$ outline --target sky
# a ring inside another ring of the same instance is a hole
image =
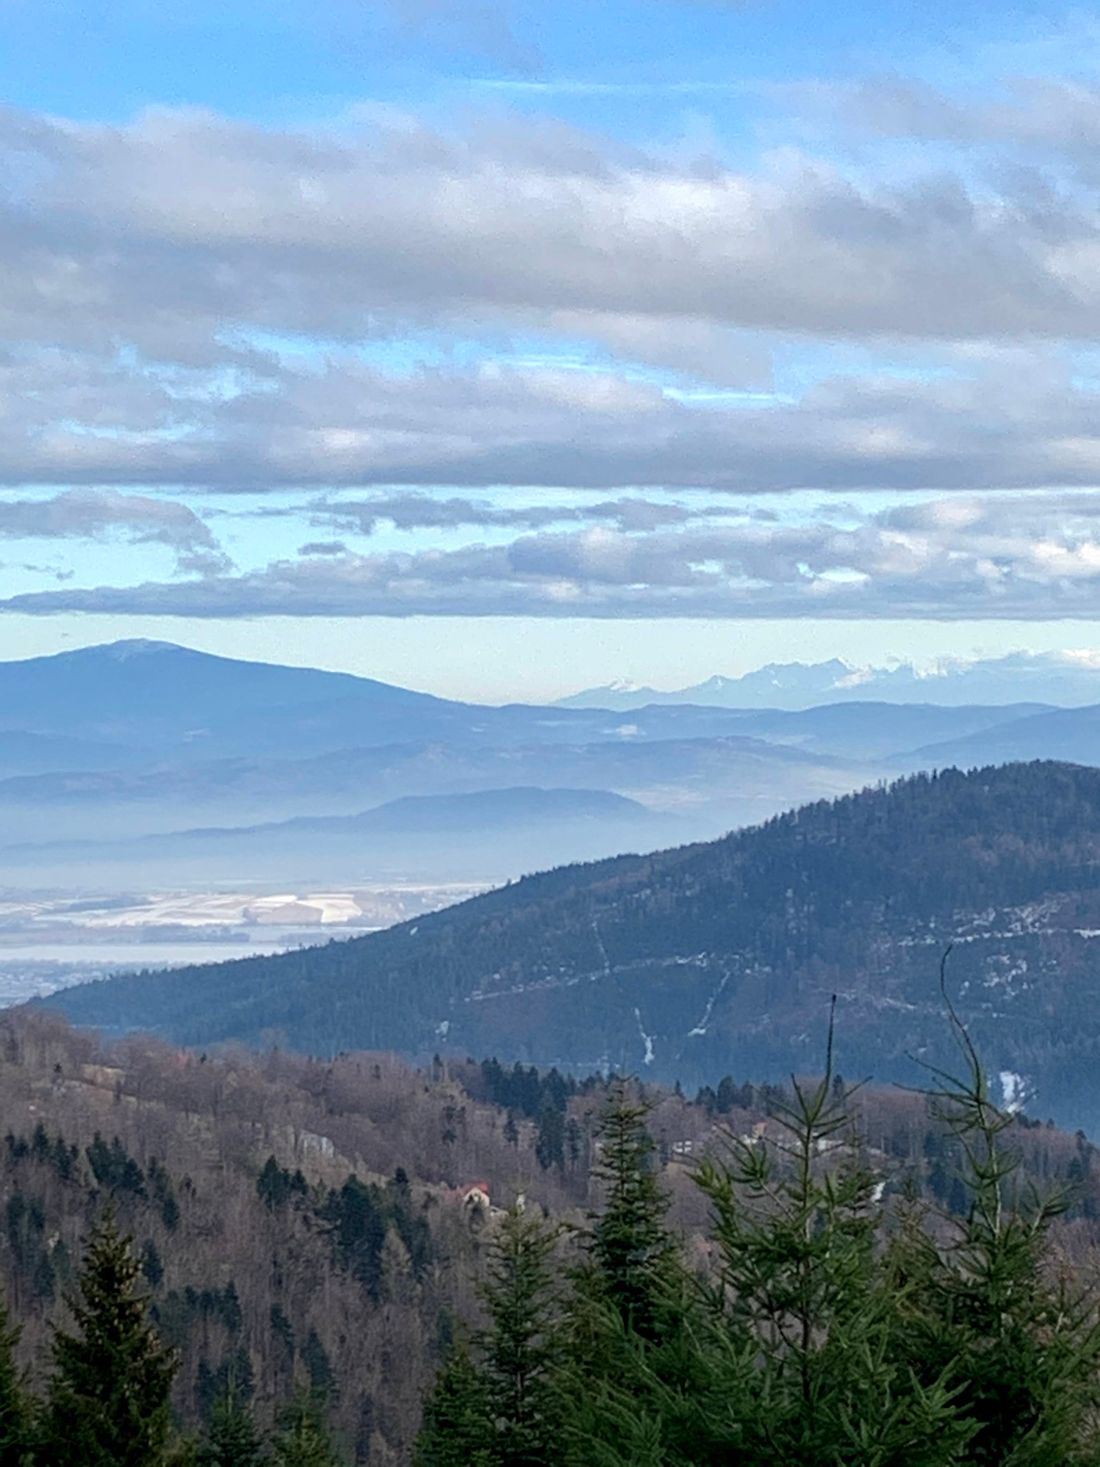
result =
[[[28,656],[120,637],[162,637],[224,653],[339,667],[456,696],[542,697],[621,677],[672,687],[774,661],[842,656],[856,664],[1100,646],[1100,18],[1080,5],[881,0],[838,7],[766,0],[235,0],[3,1],[0,20],[0,657]]]

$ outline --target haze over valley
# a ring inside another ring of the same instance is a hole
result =
[[[919,771],[1038,760],[1100,765],[1100,704],[1064,706],[1012,697],[1017,673],[1029,690],[1056,693],[1067,662],[1016,660],[889,682],[906,697],[812,702],[824,681],[835,691],[837,665],[764,670],[769,686],[801,684],[800,707],[745,707],[675,700],[621,708],[460,703],[357,677],[214,657],[171,644],[127,641],[1,666],[0,996],[9,1003],[112,974],[275,954],[394,928],[416,934],[419,918],[490,890],[525,891],[516,879],[553,868],[602,881],[607,859],[665,850],[675,865],[730,831],[754,827],[796,807],[886,785]],[[435,1043],[581,1070],[612,1063],[699,1082],[734,1053],[769,1076],[798,1058],[786,1041],[767,1037],[785,1000],[771,998],[738,1040],[722,1015],[760,958],[716,956],[684,933],[672,954],[644,940],[637,957],[672,965],[682,992],[675,1020],[655,1018],[672,999],[648,996],[641,976],[630,978],[625,1005],[609,1022],[585,1019],[582,1047],[546,1015],[531,1035],[506,1023],[482,1033],[429,995],[443,973],[431,958],[424,1028],[395,1015],[370,1023],[354,1042],[422,1056]],[[132,990],[116,1014],[111,984],[74,996],[70,1012],[113,1029],[150,1026],[191,1042],[274,1034],[310,1049],[329,1047],[329,1002],[316,1032],[305,1017],[222,1029],[213,1003],[195,1028],[164,1017],[157,980],[134,979],[154,1007],[143,1008]],[[932,925],[891,934],[919,960],[912,984],[933,956],[921,944],[982,931],[981,904],[961,900],[953,919],[940,907]],[[1069,890],[1040,881],[1034,889],[989,892],[1017,948],[1033,942],[1026,904],[1065,903]],[[279,1011],[279,967],[262,967],[257,1005]],[[1020,839],[1047,776],[1018,784]],[[1039,1065],[1025,1065],[1010,1044],[1002,1067],[1040,1093]],[[888,963],[885,932],[872,933],[870,909],[856,924],[858,936]],[[1000,696],[987,704],[955,701],[956,679]],[[1100,692],[1100,675],[1076,662],[1072,690]],[[202,969],[187,970],[166,991],[201,991]],[[587,918],[597,955],[608,950],[603,918]],[[895,822],[889,848],[901,863],[909,832]],[[928,683],[946,694],[942,704],[908,700]],[[1033,962],[1009,949],[996,958],[1010,971]],[[1044,1077],[1042,1099],[1075,1112]],[[825,962],[825,938],[816,933],[809,951]],[[236,966],[223,971],[230,992],[239,979]],[[865,898],[856,882],[844,910]],[[1100,923],[1082,908],[1076,927]],[[893,1064],[868,1050],[868,1064]],[[933,797],[917,784],[917,804]],[[340,1026],[340,1044],[357,1031]]]

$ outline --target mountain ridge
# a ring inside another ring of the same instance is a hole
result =
[[[772,663],[740,675],[715,675],[700,683],[679,689],[662,690],[617,680],[604,686],[586,689],[558,700],[558,706],[579,709],[602,707],[622,713],[653,705],[697,704],[740,709],[771,707],[794,710],[832,701],[887,700],[900,707],[926,702],[945,706],[1030,701],[1075,707],[1100,700],[1100,656],[1092,654],[1020,653],[968,662],[953,658],[927,670],[905,662],[882,667],[860,667],[837,658],[818,663]]]
[[[1088,935],[1100,929],[1100,771],[1061,764],[1035,764],[918,776],[806,807],[711,842],[548,871],[403,926],[333,947],[70,989],[47,1000],[76,1021],[121,1030],[147,1027],[181,1043],[281,1043],[319,1053],[360,1045],[423,1055],[438,1047],[573,1068],[640,1067],[655,1078],[696,1083],[733,1069],[771,1079],[805,1067],[817,1050],[831,992],[842,996],[838,1018],[853,1065],[882,1079],[914,1078],[913,1052],[942,1061],[942,1018],[935,978],[940,952],[952,941],[961,1012],[973,1022],[997,1072],[1011,1073],[1065,1122],[1100,1124],[1087,1079],[1100,1048],[1100,1021],[1094,1015],[1100,954]]]

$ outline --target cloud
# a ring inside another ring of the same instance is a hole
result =
[[[1100,326],[1100,212],[1087,188],[1093,98],[1082,89],[1019,89],[1007,102],[962,102],[900,82],[843,94],[848,121],[870,135],[945,138],[960,155],[899,173],[873,147],[858,165],[781,153],[742,169],[619,145],[569,127],[506,117],[445,134],[394,112],[358,111],[327,127],[270,129],[199,111],[152,111],[112,128],[11,111],[0,115],[0,270],[0,447],[6,484],[65,489],[0,503],[0,535],[167,545],[185,578],[121,587],[67,585],[8,599],[6,609],[207,616],[369,614],[1042,618],[1100,613],[1100,463],[1100,391],[1090,353]],[[261,511],[296,519],[299,554],[236,572],[195,507],[202,491],[308,491]],[[834,507],[793,516],[752,510],[751,495],[804,489],[835,494]],[[364,553],[355,540],[386,526],[408,535],[412,551]],[[920,493],[920,501],[869,515],[857,506],[862,491]],[[588,490],[589,502],[540,500],[540,488]],[[959,160],[977,145],[995,166]]]
[[[229,323],[355,339],[375,332],[381,319],[536,318],[566,311],[575,323],[639,338],[663,320],[670,329],[709,330],[718,325],[841,334],[866,332],[957,339],[1029,333],[1092,336],[1100,319],[1096,269],[1073,265],[1073,252],[1096,235],[1092,202],[1053,201],[1040,219],[1006,182],[998,197],[939,173],[906,184],[841,175],[835,166],[805,158],[738,172],[709,159],[681,165],[560,126],[514,119],[451,136],[390,115],[358,114],[341,127],[275,131],[195,111],[153,111],[120,128],[8,112],[0,125],[0,153],[16,182],[7,202],[7,326],[30,338],[59,331],[78,345],[106,318],[153,355],[178,340],[200,361]]]
[[[7,474],[18,483],[164,484],[251,491],[290,486],[511,487],[515,499],[540,486],[619,491],[690,488],[739,493],[804,488],[833,490],[1034,488],[1095,484],[1100,478],[1100,394],[1052,351],[974,349],[938,375],[885,370],[836,376],[811,385],[797,401],[763,397],[699,405],[608,368],[586,372],[489,364],[454,370],[425,369],[395,377],[348,354],[334,354],[323,365],[287,366],[267,388],[197,398],[190,404],[192,432],[91,430],[39,418],[40,398],[14,392],[2,442]],[[98,410],[115,419],[120,411],[106,388]],[[422,506],[421,521],[454,518],[454,506],[433,513]],[[416,503],[395,512],[416,516]]]
[[[642,530],[683,523],[695,519],[747,515],[746,509],[726,504],[703,503],[690,506],[626,497],[577,505],[533,504],[503,507],[490,501],[431,495],[420,492],[379,496],[363,501],[340,500],[316,502],[310,509],[310,522],[316,526],[330,526],[370,536],[384,520],[400,530],[433,529],[455,529],[469,526],[487,528],[536,528],[572,522],[610,522],[625,530]]]
[[[47,498],[0,501],[0,538],[63,540],[103,540],[119,535],[132,544],[160,544],[173,550],[181,573],[228,571],[230,564],[207,525],[192,509],[180,502],[108,490],[76,489]]]
[[[309,553],[244,574],[212,576],[200,581],[49,591],[8,598],[2,609],[33,613],[72,611],[211,617],[266,615],[494,615],[626,617],[900,617],[988,619],[1091,617],[1100,614],[1100,504],[1094,495],[990,496],[935,501],[865,515],[843,525],[822,518],[803,524],[692,525],[632,533],[605,525],[520,535],[509,543],[403,553],[357,554],[327,543],[302,548]]]
[[[10,184],[0,204],[0,330],[10,345],[0,360],[0,446],[8,484],[163,485],[252,490],[289,485],[696,487],[743,492],[761,488],[1003,488],[1095,483],[1100,473],[1100,418],[1096,388],[1062,347],[1063,337],[1087,343],[1100,331],[1100,218],[1091,197],[1006,173],[997,186],[941,171],[907,181],[788,155],[739,172],[711,159],[686,164],[557,125],[512,119],[443,134],[402,115],[361,111],[328,128],[269,129],[198,111],[151,111],[111,128],[9,110],[0,117],[0,164]],[[831,377],[809,374],[792,397],[775,393],[767,346],[815,339],[839,361]],[[389,344],[459,340],[469,365],[387,368]],[[672,371],[728,390],[698,399],[660,382]],[[512,360],[508,341],[535,333],[547,344],[542,360]],[[555,365],[555,343],[593,342],[593,361]]]
[[[999,88],[957,95],[901,75],[846,84],[813,84],[792,89],[812,110],[836,117],[838,109],[857,129],[887,136],[993,148],[1006,145],[1044,159],[1048,163],[1071,161],[1075,168],[1095,177],[1097,147],[1100,142],[1100,87],[1092,82],[1055,77],[1021,76],[1008,78]]]

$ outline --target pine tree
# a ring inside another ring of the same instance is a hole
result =
[[[273,1446],[272,1461],[274,1467],[341,1467],[340,1458],[333,1444],[317,1400],[307,1393],[299,1393],[282,1414]]]
[[[994,1107],[979,1056],[944,991],[944,999],[965,1066],[961,1080],[937,1071],[942,1085],[930,1095],[934,1110],[959,1142],[963,1164],[957,1179],[970,1200],[964,1217],[940,1216],[936,1242],[920,1213],[912,1214],[889,1252],[889,1263],[913,1286],[901,1294],[903,1358],[921,1380],[941,1374],[953,1384],[958,1412],[970,1421],[973,1434],[964,1460],[975,1467],[1094,1467],[1100,1459],[1100,1322],[1096,1292],[1053,1278],[1047,1265],[1049,1224],[1066,1208],[1066,1195],[1030,1196],[1016,1206],[1018,1158],[1004,1143],[1013,1119]]]
[[[532,1215],[513,1209],[504,1217],[492,1241],[486,1283],[481,1291],[489,1322],[478,1338],[488,1390],[495,1417],[494,1460],[501,1467],[550,1467],[558,1462],[558,1409],[555,1375],[559,1354],[555,1341],[556,1303],[551,1257],[557,1235]]]
[[[705,1157],[695,1177],[712,1210],[713,1274],[698,1282],[663,1261],[659,1191],[650,1171],[641,1116],[613,1095],[605,1163],[611,1162],[612,1219],[601,1250],[618,1308],[577,1310],[581,1326],[594,1319],[596,1328],[573,1333],[587,1351],[570,1372],[577,1403],[566,1419],[569,1467],[690,1467],[733,1460],[763,1467],[826,1463],[833,1467],[955,1467],[970,1428],[954,1419],[949,1389],[940,1378],[918,1385],[896,1354],[897,1294],[886,1286],[875,1248],[875,1181],[863,1170],[850,1130],[846,1093],[835,1092],[829,1063],[819,1085],[794,1084],[792,1097],[775,1105],[779,1142],[760,1146],[731,1139],[731,1155]],[[668,1266],[672,1289],[647,1279],[651,1259],[659,1281]],[[640,1309],[649,1334],[634,1327]],[[652,1247],[634,1247],[635,1236]]]
[[[176,1368],[175,1355],[163,1348],[147,1317],[147,1297],[139,1291],[140,1265],[109,1211],[93,1231],[87,1244],[77,1294],[69,1301],[75,1324],[73,1332],[57,1330],[52,1346],[53,1367],[42,1418],[41,1459],[52,1467],[162,1467],[166,1457],[169,1429],[169,1393]]]
[[[603,1210],[593,1217],[589,1250],[597,1288],[617,1311],[624,1326],[649,1339],[657,1332],[660,1313],[676,1274],[677,1248],[665,1224],[668,1203],[661,1187],[655,1162],[656,1147],[646,1127],[649,1106],[631,1099],[626,1081],[614,1079],[600,1126],[602,1148],[596,1173],[606,1185]]]
[[[494,1467],[496,1459],[493,1455],[494,1422],[484,1375],[476,1368],[467,1349],[460,1345],[453,1350],[440,1371],[425,1406],[424,1418],[414,1454],[414,1467]]]
[[[539,1117],[535,1148],[536,1159],[544,1170],[556,1165],[560,1169],[564,1168],[565,1117],[563,1111],[548,1103],[542,1109]]]
[[[262,1440],[249,1409],[231,1383],[214,1404],[206,1434],[196,1453],[195,1467],[259,1467],[266,1459]]]
[[[10,1326],[7,1305],[0,1301],[0,1467],[21,1467],[28,1461],[31,1442],[31,1406],[22,1374],[16,1365],[14,1355],[19,1336],[18,1328]]]

